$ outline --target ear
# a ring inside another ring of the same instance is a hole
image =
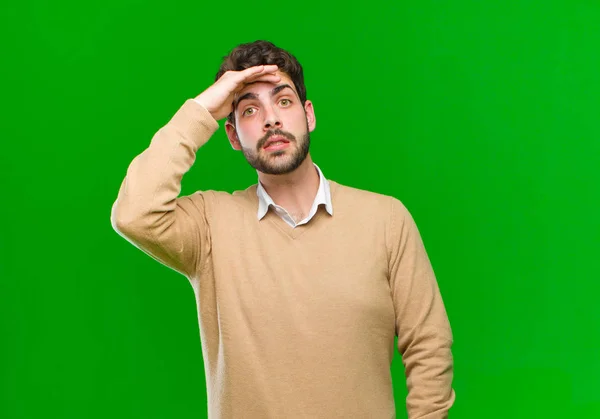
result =
[[[309,132],[311,132],[315,129],[316,125],[316,118],[315,116],[313,103],[309,100],[306,100],[304,106],[305,111],[309,130]]]
[[[242,149],[236,130],[234,126],[228,120],[225,124],[226,133],[230,143],[233,149],[238,151]]]

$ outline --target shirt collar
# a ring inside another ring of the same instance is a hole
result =
[[[319,175],[319,187],[313,203],[313,209],[321,204],[325,205],[326,211],[331,215],[333,215],[330,187],[329,183],[325,178],[320,168],[313,162],[313,164],[317,170]],[[270,205],[277,206],[263,187],[259,180],[256,192],[259,199],[257,216],[260,221],[267,213]]]

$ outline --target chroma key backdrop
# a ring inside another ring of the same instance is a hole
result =
[[[456,403],[449,412],[452,419],[600,418],[600,186],[600,2],[587,0],[490,1],[260,2],[137,1],[57,2],[32,0],[1,5],[2,85],[0,280],[0,417],[8,419],[157,418],[207,418],[207,394],[194,294],[186,278],[151,259],[113,231],[109,213],[130,161],[147,147],[153,135],[185,102],[212,84],[222,58],[236,45],[264,38],[293,53],[303,65],[308,98],[313,101],[318,124],[311,136],[311,155],[327,178],[349,186],[394,196],[404,203],[417,222],[439,284],[453,329]],[[219,129],[198,154],[196,163],[183,179],[182,195],[208,189],[232,192],[258,182],[256,173],[227,141],[222,120]],[[398,418],[406,418],[406,386],[401,356],[396,352],[391,369]]]

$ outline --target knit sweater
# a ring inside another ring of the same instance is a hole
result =
[[[329,179],[334,215],[329,215],[321,205],[309,223],[293,228],[271,210],[261,219],[257,219],[257,184],[233,193],[207,190],[180,197],[181,179],[196,161],[196,153],[218,128],[218,123],[203,107],[191,99],[186,101],[167,124],[157,131],[146,150],[132,160],[111,211],[111,225],[124,238],[155,259],[187,277],[195,292],[208,398],[208,412],[210,419],[395,418],[395,409],[390,368],[394,352],[394,336],[398,336],[397,348],[405,365],[408,393],[406,404],[410,419],[445,419],[456,397],[453,388],[452,333],[438,285],[416,224],[405,206],[397,198],[349,187]]]

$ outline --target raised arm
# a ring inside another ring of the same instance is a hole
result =
[[[179,197],[182,177],[194,164],[197,150],[206,143],[218,128],[218,120],[227,116],[233,109],[232,105],[235,94],[243,88],[244,84],[257,81],[277,81],[280,77],[273,74],[277,69],[276,65],[251,67],[241,71],[227,71],[211,86],[194,99],[187,100],[167,124],[154,135],[148,148],[135,158],[130,164],[111,212],[111,224],[117,232],[137,247],[162,263],[187,276],[192,275],[204,261],[210,245],[205,214],[204,197],[202,193]]]
[[[218,123],[205,108],[192,99],[186,101],[169,122],[154,135],[148,148],[133,159],[128,168],[111,213],[111,220],[113,227],[118,233],[137,247],[162,263],[185,275],[191,274],[203,256],[202,249],[206,241],[206,225],[202,195],[179,197],[182,177],[194,164],[197,150],[208,141],[218,127]]]
[[[390,252],[390,283],[396,315],[396,331],[398,338],[398,349],[402,357],[406,375],[408,394],[406,403],[409,419],[444,419],[448,417],[448,411],[454,402],[455,394],[452,387],[453,371],[453,359],[451,351],[453,340],[451,328],[434,273],[417,227],[410,213],[399,200],[393,198],[391,208],[390,234],[388,240],[388,248]]]

